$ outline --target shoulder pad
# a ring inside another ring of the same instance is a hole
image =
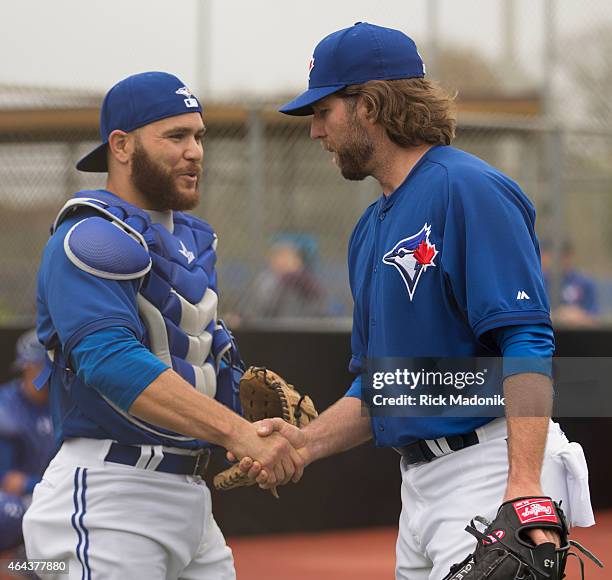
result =
[[[211,235],[214,235],[214,230],[212,226],[207,222],[201,218],[191,214],[187,214],[182,212],[175,211],[173,216],[175,224],[180,224],[188,226],[190,229],[205,232]]]
[[[151,259],[144,240],[135,232],[130,232],[119,224],[100,217],[95,216],[86,218],[76,223],[68,232],[64,240],[64,250],[70,261],[82,270],[102,278],[117,280],[129,280],[143,277],[151,269]]]

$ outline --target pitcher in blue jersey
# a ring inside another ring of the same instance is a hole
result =
[[[361,400],[367,362],[382,357],[457,357],[504,356],[506,406],[513,409],[518,400],[537,398],[545,410],[550,407],[551,383],[545,363],[553,355],[554,341],[540,265],[533,206],[515,182],[480,159],[450,146],[455,133],[455,114],[452,99],[434,83],[425,78],[425,67],[413,41],[400,31],[361,22],[325,37],[316,47],[310,63],[308,90],[279,110],[287,115],[312,115],[311,136],[330,152],[343,177],[352,181],[374,176],[382,191],[380,198],[367,208],[351,236],[348,255],[350,282],[354,301],[351,370],[357,377],[345,396],[301,432],[272,419],[259,426],[262,436],[279,430],[300,447],[306,464],[373,439],[378,446],[395,448],[401,456],[403,510],[399,521],[396,578],[415,580],[440,580],[473,549],[473,539],[463,528],[478,513],[492,520],[501,502],[515,498],[547,495],[562,501],[572,525],[593,525],[593,516],[588,495],[585,460],[579,445],[570,443],[549,416],[500,418],[437,416],[405,417],[363,413]],[[266,488],[267,472],[245,461],[240,464]],[[529,532],[534,543],[557,542],[555,534],[538,529]],[[517,356],[524,363],[518,369],[505,362]]]
[[[231,336],[217,317],[216,235],[208,223],[182,212],[198,205],[205,128],[199,101],[177,77],[160,71],[133,75],[111,87],[102,104],[100,124],[102,144],[77,163],[81,171],[109,172],[105,190],[80,191],[59,211],[43,256],[38,279],[38,335],[50,358],[41,380],[49,378],[52,413],[59,450],[33,494],[33,502],[23,521],[28,558],[62,560],[69,564],[71,578],[192,578],[227,579],[235,577],[232,555],[212,515],[210,493],[201,477],[213,445],[218,445],[265,463],[279,484],[301,476],[302,458],[280,434],[269,443],[257,436],[255,427],[241,417],[235,377],[241,365]]]

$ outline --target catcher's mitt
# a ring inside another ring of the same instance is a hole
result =
[[[310,397],[301,395],[293,386],[287,383],[277,374],[263,367],[255,367],[251,366],[245,372],[240,380],[239,391],[243,414],[248,421],[253,422],[268,418],[280,417],[300,429],[314,419],[318,414]],[[214,478],[213,483],[216,489],[227,490],[256,484],[240,470],[237,464],[217,474]],[[275,489],[271,492],[278,498]]]
[[[581,572],[584,579],[584,565],[582,559],[569,549],[576,547],[599,566],[604,566],[596,557],[578,543],[568,539],[568,528],[566,519],[559,505],[548,497],[529,497],[513,499],[502,504],[493,523],[479,516],[473,519],[487,527],[483,532],[477,530],[473,520],[465,529],[477,538],[477,548],[463,562],[453,565],[450,572],[443,580],[560,580],[565,577],[564,572],[568,556],[575,556],[580,563]],[[533,528],[548,529],[558,532],[561,547],[557,549],[553,543],[546,543],[535,546],[525,532]]]

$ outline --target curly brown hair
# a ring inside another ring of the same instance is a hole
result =
[[[349,100],[353,109],[358,98],[362,98],[366,106],[368,118],[384,127],[390,140],[401,147],[414,147],[425,143],[449,145],[455,136],[456,120],[455,97],[448,94],[435,82],[421,78],[393,80],[377,80],[358,85],[352,85],[337,93],[336,96]]]

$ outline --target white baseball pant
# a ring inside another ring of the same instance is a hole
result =
[[[428,463],[406,465],[405,460],[401,460],[402,483],[401,488],[402,506],[396,550],[396,580],[440,580],[449,572],[452,564],[462,561],[475,547],[475,539],[463,529],[475,515],[481,515],[490,520],[494,519],[506,488],[508,467],[507,452],[507,429],[505,419],[499,418],[477,430],[480,443],[440,457]],[[562,501],[562,507],[571,526],[587,527],[594,524],[588,485],[588,470],[582,449],[578,443],[569,443],[559,426],[551,421],[549,429],[541,480],[544,493],[557,501]]]
[[[23,529],[28,559],[63,560],[69,563],[69,575],[57,576],[57,580],[67,579],[168,580],[235,580],[232,554],[212,515],[210,492],[201,478],[121,465],[103,461],[112,441],[77,438],[64,443],[34,491],[32,504],[24,516]]]

